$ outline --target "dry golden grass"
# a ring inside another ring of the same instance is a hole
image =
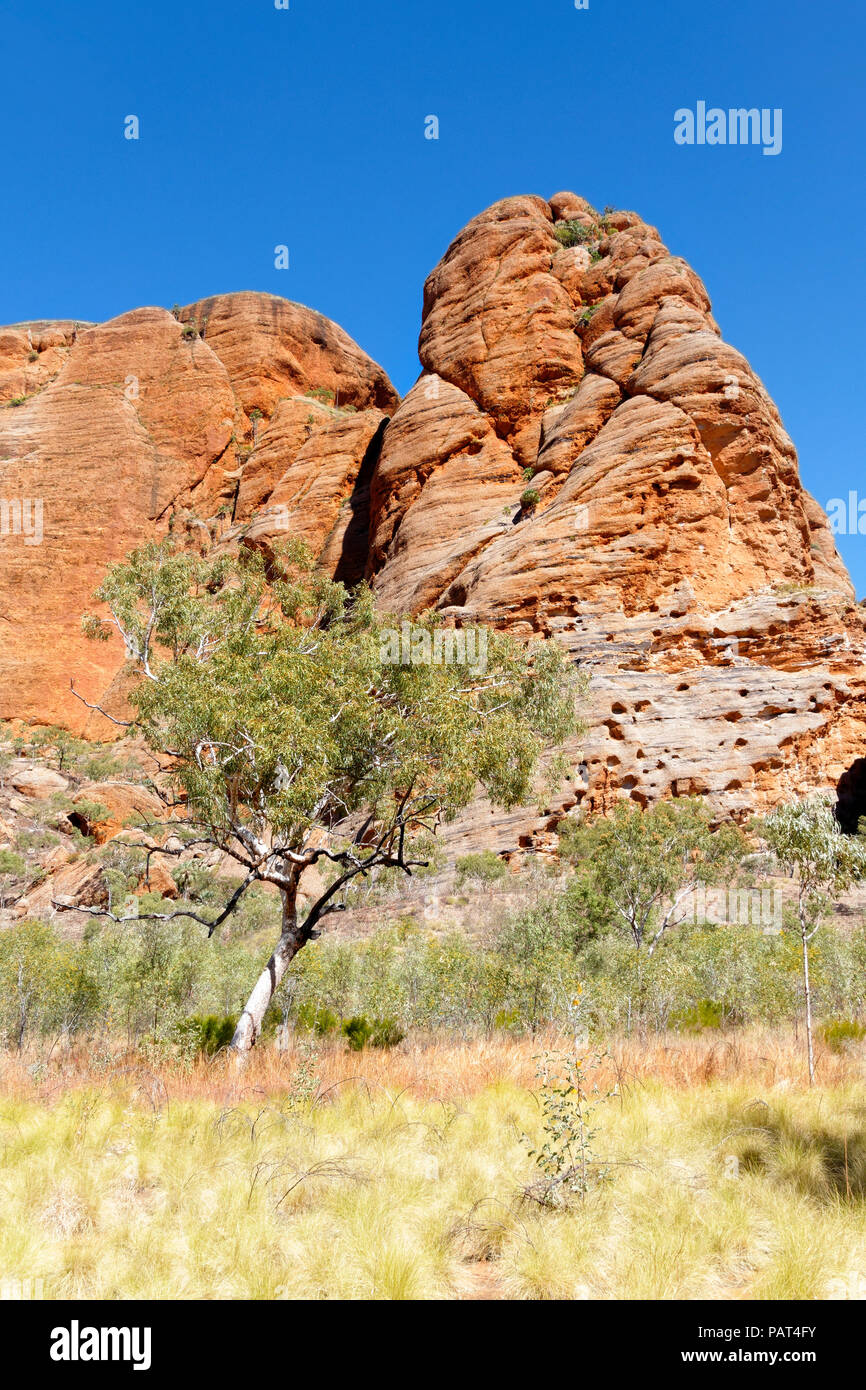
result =
[[[673,1038],[617,1045],[606,1067],[620,1094],[599,1108],[595,1155],[609,1165],[612,1179],[566,1210],[546,1210],[524,1195],[536,1172],[521,1136],[539,1134],[540,1115],[533,1074],[538,1041],[434,1042],[357,1055],[331,1045],[313,1054],[261,1052],[240,1077],[226,1063],[151,1069],[130,1056],[100,1065],[83,1053],[0,1060],[0,1277],[43,1280],[46,1297],[494,1299],[739,1299],[866,1297],[866,1088],[857,1057],[826,1057],[819,1087],[804,1089],[802,1057],[794,1039],[755,1032],[735,1039]]]
[[[0,1053],[0,1095],[46,1099],[73,1086],[130,1088],[161,1099],[198,1099],[221,1103],[285,1092],[312,1049],[301,1040],[283,1053],[270,1046],[257,1049],[240,1076],[228,1054],[190,1064],[145,1064],[140,1054],[121,1045],[96,1050],[89,1044],[14,1054]],[[546,1048],[563,1046],[563,1038],[552,1033],[533,1038],[500,1034],[487,1038],[463,1039],[439,1035],[407,1041],[394,1051],[369,1049],[361,1054],[350,1052],[342,1041],[315,1043],[315,1071],[322,1090],[351,1084],[410,1091],[419,1098],[451,1099],[468,1096],[504,1080],[530,1089],[535,1083],[535,1059]],[[718,1081],[750,1082],[761,1086],[802,1085],[806,1076],[804,1039],[787,1030],[755,1028],[736,1032],[671,1033],[616,1039],[609,1044],[610,1058],[601,1080],[637,1083],[654,1082],[677,1090]],[[836,1055],[817,1042],[817,1081],[823,1086],[839,1086],[864,1077],[864,1048]]]

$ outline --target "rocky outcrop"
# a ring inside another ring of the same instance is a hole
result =
[[[454,622],[479,621],[562,642],[590,675],[589,736],[573,750],[575,777],[528,838],[526,817],[499,818],[477,805],[462,822],[467,845],[482,824],[484,842],[514,848],[554,831],[561,815],[581,808],[602,809],[624,794],[644,803],[669,795],[707,793],[721,811],[740,814],[790,792],[833,786],[861,749],[866,731],[863,617],[823,512],[800,484],[795,450],[768,395],[742,355],[723,341],[701,279],[633,212],[600,216],[573,194],[507,199],[472,221],[426,282],[420,353],[425,372],[389,425],[374,481],[369,576],[383,606],[411,611],[434,606]]]
[[[312,311],[262,293],[218,296],[173,313],[155,307],[136,310],[102,325],[32,323],[0,331],[0,535],[0,718],[20,717],[41,724],[59,723],[105,737],[112,727],[71,695],[70,680],[91,704],[107,700],[123,663],[122,644],[89,644],[79,624],[107,567],[139,543],[181,525],[194,542],[207,543],[265,502],[309,440],[335,433],[364,459],[366,443],[398,400],[386,376],[339,327]],[[363,552],[353,569],[364,571],[366,539]]]
[[[301,536],[327,571],[351,585],[366,576],[383,610],[404,615],[437,608],[449,623],[480,622],[561,642],[590,677],[587,738],[572,748],[573,776],[541,818],[497,815],[478,803],[453,831],[461,845],[552,848],[561,816],[629,796],[641,803],[696,791],[710,797],[720,812],[742,815],[791,793],[833,786],[862,753],[866,726],[866,638],[863,618],[822,509],[801,487],[795,450],[767,393],[743,356],[723,340],[703,282],[635,212],[598,213],[574,193],[508,198],[477,216],[457,237],[425,284],[418,382],[401,403],[384,374],[338,326],[298,305],[257,293],[219,296],[174,311],[142,308],[106,324],[33,323],[0,332],[0,497],[42,500],[44,539],[21,534],[0,539],[0,714],[107,731],[68,691],[71,675],[88,700],[123,710],[122,651],[83,644],[78,620],[105,568],[138,541],[176,527],[192,545],[275,547],[282,537]],[[856,819],[862,780],[848,778],[849,811]]]

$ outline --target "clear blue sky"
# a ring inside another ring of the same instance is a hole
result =
[[[568,0],[296,0],[283,12],[270,0],[5,0],[0,105],[4,142],[0,322],[55,316],[102,319],[142,304],[173,304],[224,291],[254,287],[310,304],[338,321],[387,369],[402,392],[414,381],[423,279],[466,220],[501,196],[572,189],[595,203],[637,209],[704,278],[725,336],[747,355],[773,395],[800,452],[803,479],[822,504],[853,489],[866,498],[864,99],[863,64],[866,22],[862,0],[593,0],[584,12]],[[674,111],[703,100],[710,105],[783,108],[783,152],[773,159],[756,148],[680,148],[673,142]],[[837,539],[861,594],[866,590],[866,535]],[[424,117],[434,113],[442,122],[439,142],[424,140]],[[140,117],[140,141],[123,139],[124,116]],[[273,247],[289,245],[291,269],[275,270]]]

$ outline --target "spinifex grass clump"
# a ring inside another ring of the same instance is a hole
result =
[[[809,1092],[790,1048],[784,1075],[801,1074],[783,1093],[754,1074],[773,1041],[762,1034],[739,1064],[751,1068],[748,1080],[680,1083],[673,1075],[670,1052],[708,1053],[700,1039],[670,1039],[664,1057],[644,1057],[640,1077],[625,1075],[617,1103],[600,1106],[587,1123],[616,1179],[563,1206],[526,1200],[522,1190],[541,1174],[520,1135],[547,1139],[532,1080],[530,1045],[474,1043],[408,1058],[404,1050],[370,1052],[361,1060],[341,1046],[288,1057],[262,1052],[252,1058],[240,1096],[235,1070],[212,1061],[190,1072],[103,1072],[88,1086],[38,1080],[23,1066],[29,1089],[14,1096],[0,1090],[0,1136],[3,1146],[0,1264],[5,1279],[41,1279],[48,1299],[444,1299],[788,1299],[862,1298],[866,1292],[866,1154],[862,1139],[863,1083],[851,1080]]]

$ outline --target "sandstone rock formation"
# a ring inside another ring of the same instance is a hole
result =
[[[157,308],[139,309],[104,324],[36,323],[0,330],[0,532],[0,717],[22,717],[36,723],[60,723],[106,736],[111,725],[90,713],[70,692],[70,679],[90,703],[103,702],[123,662],[122,644],[98,647],[82,638],[80,620],[107,566],[143,540],[163,534],[172,522],[205,534],[231,526],[238,506],[248,515],[277,485],[306,441],[347,428],[357,410],[371,429],[357,427],[346,447],[364,452],[379,423],[398,401],[387,377],[338,326],[310,310],[264,294],[218,296],[173,313]]]
[[[383,605],[411,611],[435,606],[453,622],[480,621],[561,641],[590,674],[589,736],[577,750],[575,780],[545,819],[528,830],[525,814],[502,818],[477,805],[461,824],[467,848],[479,838],[504,847],[542,843],[565,810],[605,808],[621,794],[645,803],[668,794],[707,793],[721,811],[740,814],[790,793],[832,787],[862,749],[866,722],[863,616],[823,512],[800,485],[795,451],[770,398],[742,355],[722,340],[703,282],[635,213],[598,214],[572,193],[547,201],[533,197],[508,198],[480,215],[458,236],[426,283],[420,348],[424,373],[389,425],[372,488],[369,577]],[[529,479],[538,504],[524,509],[519,501]]]
[[[508,198],[474,218],[449,248],[425,285],[418,382],[400,403],[384,373],[337,326],[301,306],[258,293],[220,296],[175,311],[142,308],[103,325],[33,323],[0,331],[0,497],[44,499],[44,543],[0,537],[0,714],[106,732],[107,726],[69,695],[70,676],[88,700],[123,707],[122,650],[93,648],[79,637],[79,618],[106,565],[142,539],[179,526],[192,543],[270,547],[281,535],[303,536],[328,572],[351,584],[366,576],[382,608],[402,615],[437,608],[449,622],[479,621],[561,642],[591,676],[587,739],[572,749],[575,776],[540,820],[525,812],[502,817],[477,804],[453,831],[460,847],[552,848],[561,815],[605,808],[623,794],[641,802],[694,792],[708,795],[721,812],[743,815],[790,793],[832,787],[863,752],[866,717],[865,623],[823,512],[800,484],[795,451],[771,399],[743,356],[723,340],[702,281],[635,212],[598,213],[574,193]]]

